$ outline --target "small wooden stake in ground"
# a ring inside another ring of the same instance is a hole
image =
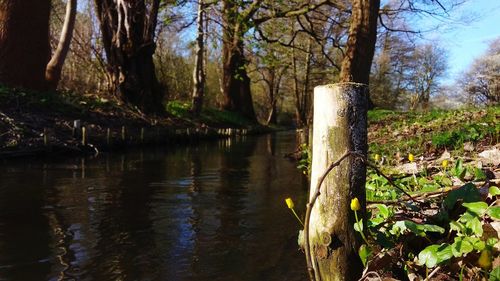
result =
[[[86,134],[86,129],[87,128],[83,127],[81,129],[82,136],[82,140],[81,141],[82,145],[86,145],[87,144],[86,137],[87,137]]]
[[[47,128],[44,128],[43,131],[43,138],[44,146],[47,146],[48,144]]]
[[[106,142],[109,147],[110,144],[110,134],[111,136],[110,128],[107,128],[106,133]]]
[[[79,120],[74,120],[73,122],[72,135],[73,137],[77,137],[77,135],[76,134],[80,131],[81,127],[81,121]]]
[[[365,188],[366,168],[360,156],[367,156],[367,85],[352,83],[336,84],[316,87],[314,91],[314,110],[312,166],[310,196],[310,201],[317,193],[317,186],[320,179],[330,164],[338,160],[347,153],[352,153],[328,174],[321,186],[320,193],[313,206],[308,227],[310,258],[314,270],[315,280],[327,281],[332,280],[357,280],[361,275],[363,267],[357,252],[360,245],[359,240],[359,234],[354,231],[353,225],[355,221],[354,214],[350,209],[350,200],[356,196],[365,207]]]

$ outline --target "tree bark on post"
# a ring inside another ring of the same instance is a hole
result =
[[[314,269],[314,279],[323,281],[334,280],[358,280],[362,272],[363,266],[358,254],[360,234],[356,234],[353,225],[355,221],[354,213],[350,209],[350,201],[357,196],[363,207],[366,201],[365,196],[366,166],[363,159],[367,154],[367,124],[368,88],[366,84],[352,83],[340,83],[331,85],[315,87],[314,92],[314,111],[312,169],[309,205],[310,219],[306,213],[305,233],[306,243],[306,256],[309,252],[308,265]],[[324,179],[318,192],[317,187],[330,165],[343,157],[339,165],[332,169]]]

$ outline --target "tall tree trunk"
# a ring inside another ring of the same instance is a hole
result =
[[[50,0],[2,0],[0,3],[0,82],[11,87],[22,87],[37,90],[46,90],[48,89],[45,77],[45,70],[50,57],[49,29],[50,9]]]
[[[309,125],[310,119],[313,117],[311,116],[312,112],[310,106],[311,101],[313,97],[310,95],[309,88],[311,70],[312,50],[312,40],[314,39],[309,38],[307,51],[305,63],[305,73],[303,89],[302,98],[302,109],[304,118],[305,126]]]
[[[112,79],[112,90],[126,102],[138,107],[145,112],[156,113],[163,112],[162,102],[163,94],[156,76],[153,57],[156,47],[154,40],[155,31],[160,0],[153,0],[151,5],[146,6],[144,0],[95,0],[97,13],[100,23],[103,43],[109,67],[108,71]]]
[[[68,0],[67,2],[65,18],[58,45],[53,55],[46,68],[45,78],[46,78],[48,85],[52,91],[56,89],[61,77],[62,68],[66,57],[69,51],[74,28],[75,24],[77,8],[77,0]]]
[[[368,85],[372,61],[373,59],[377,34],[377,21],[380,4],[380,0],[354,0],[352,3],[352,13],[345,57],[342,62],[340,77],[340,82],[351,82],[362,83]],[[373,104],[369,97],[369,107],[372,108]]]
[[[267,125],[274,124],[278,123],[277,122],[277,112],[276,99],[277,97],[275,93],[275,89],[277,88],[276,83],[277,78],[276,75],[276,69],[271,67],[268,71],[269,75],[269,76],[266,80],[266,82],[268,86],[268,96],[271,106],[266,122]]]
[[[295,111],[297,126],[300,128],[306,126],[307,122],[306,118],[306,114],[304,110],[304,96],[300,94],[299,83],[299,75],[297,67],[297,61],[295,48],[292,48],[292,61],[293,83],[293,90],[295,97]]]
[[[302,91],[300,90],[299,83],[299,75],[297,67],[297,60],[295,48],[292,48],[292,58],[293,80],[294,78],[293,88],[295,96],[295,107],[297,126],[299,127],[303,127],[308,125],[309,113],[309,106],[311,98],[309,94],[309,85],[311,68],[312,50],[312,39],[309,39],[307,47],[307,51],[305,55],[305,59],[304,80],[302,86]]]
[[[282,68],[280,72],[279,70],[276,76],[273,80],[274,80],[273,84],[274,84],[273,88],[273,92],[272,97],[273,95],[272,104],[272,110],[268,118],[268,120],[267,124],[277,124],[278,122],[278,100],[280,92],[281,85],[281,81],[286,70],[286,68]]]
[[[237,112],[252,121],[256,121],[250,87],[250,79],[247,73],[246,68],[247,62],[244,55],[244,40],[243,36],[247,27],[241,26],[247,23],[241,23],[238,18],[238,8],[233,1],[225,0],[223,10],[223,40],[222,61],[223,67],[222,84],[224,100],[223,107],[226,110]]]
[[[192,111],[195,116],[199,116],[202,108],[203,102],[205,82],[204,59],[204,27],[205,9],[203,0],[199,0],[198,3],[197,31],[196,45],[196,49],[195,64],[193,74],[193,80],[194,84],[193,88]]]

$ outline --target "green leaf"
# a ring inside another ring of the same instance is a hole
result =
[[[471,183],[468,183],[458,189],[452,191],[448,193],[447,197],[444,199],[443,204],[446,210],[452,210],[455,205],[457,201],[461,200],[465,202],[476,202],[481,200],[481,196],[478,190],[475,186],[475,185]]]
[[[481,237],[483,233],[483,230],[481,221],[476,217],[466,222],[466,228],[470,229],[476,236]]]
[[[401,234],[408,230],[416,234],[424,237],[426,232],[433,232],[444,233],[445,229],[441,227],[436,225],[426,224],[418,224],[412,221],[406,220],[402,221],[397,221],[393,226],[390,232],[393,234]]]
[[[370,248],[365,244],[364,244],[362,245],[361,245],[358,251],[358,255],[359,255],[362,261],[364,266],[366,266],[368,259],[371,256],[372,252]]]
[[[385,219],[382,217],[373,217],[375,218],[371,218],[368,222],[369,229],[371,227],[374,227],[385,222]]]
[[[398,235],[403,234],[406,229],[407,229],[405,225],[404,221],[397,221],[397,222],[393,224],[391,230],[389,232],[394,235]]]
[[[455,231],[459,234],[464,234],[465,230],[466,230],[465,225],[462,224],[462,223],[455,221],[451,221],[450,224],[450,229]]]
[[[451,246],[451,249],[454,257],[459,257],[463,256],[473,251],[474,249],[473,245],[468,240],[463,238],[464,237],[456,237],[454,242]]]
[[[500,195],[500,188],[499,188],[496,186],[491,186],[489,189],[489,194],[492,194],[490,195],[495,196]]]
[[[488,204],[484,202],[473,202],[471,203],[463,203],[462,205],[468,209],[469,211],[474,213],[478,215],[479,216],[483,216],[486,211],[488,208]]]
[[[500,266],[497,266],[497,267],[493,269],[490,273],[489,277],[489,281],[500,281]]]
[[[456,177],[460,178],[462,178],[464,177],[466,172],[466,168],[463,166],[463,162],[460,158],[458,161],[457,160],[453,169],[452,168],[452,172]]]
[[[439,245],[432,245],[427,247],[419,253],[418,258],[418,262],[416,262],[420,265],[425,265],[429,268],[435,267],[438,262],[437,250],[439,247]]]
[[[382,204],[376,204],[375,206],[378,208],[379,212],[379,213],[382,217],[387,219],[388,217],[389,219],[390,212],[389,208],[386,205]]]
[[[466,223],[471,220],[478,217],[475,213],[470,212],[466,211],[467,212],[463,213],[459,219],[460,222],[462,223]]]
[[[498,238],[492,237],[490,238],[488,238],[486,242],[486,245],[489,247],[493,247],[497,244],[495,243],[498,243]]]
[[[426,224],[417,224],[411,221],[409,221],[405,220],[404,222],[406,227],[411,231],[417,234],[417,235],[421,235],[426,232],[433,232],[444,233],[445,229],[441,227],[436,225]]]
[[[500,206],[493,206],[489,208],[487,212],[489,216],[495,219],[500,219]]]
[[[452,249],[449,244],[444,243],[440,245],[431,245],[427,247],[419,253],[417,262],[420,266],[425,264],[428,268],[432,268],[436,266],[436,265],[453,257]]]
[[[481,251],[486,248],[486,243],[479,238],[475,237],[466,237],[468,241],[470,241],[474,249],[474,250]]]
[[[440,263],[448,260],[452,258],[453,257],[451,245],[444,243],[439,246],[437,254],[438,254],[438,263]]]
[[[354,227],[355,231],[360,232],[360,233],[363,232],[363,219],[360,219],[358,222],[354,223]]]
[[[474,176],[475,180],[479,181],[486,180],[487,178],[486,174],[480,169],[476,167],[474,170]]]

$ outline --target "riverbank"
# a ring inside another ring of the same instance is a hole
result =
[[[0,158],[34,155],[77,154],[91,154],[112,149],[121,149],[135,146],[155,144],[172,144],[261,133],[274,130],[248,121],[233,113],[209,109],[204,110],[199,118],[192,118],[182,104],[173,102],[167,106],[167,112],[162,116],[145,115],[138,110],[130,107],[113,98],[107,99],[92,95],[79,95],[72,93],[61,93],[57,92],[39,93],[4,88],[0,88]]]

